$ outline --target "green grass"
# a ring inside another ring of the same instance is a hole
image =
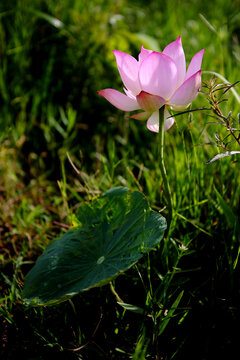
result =
[[[191,1],[144,2],[123,0],[115,2],[99,0],[89,1],[72,0],[67,2],[14,0],[5,5],[0,5],[0,246],[0,307],[1,359],[14,359],[21,356],[26,359],[49,359],[56,356],[60,359],[202,359],[231,359],[238,350],[240,284],[239,263],[240,244],[239,229],[239,160],[238,156],[221,159],[209,165],[204,164],[220,151],[216,146],[200,145],[215,140],[215,132],[224,135],[223,126],[208,123],[212,121],[207,112],[194,112],[176,117],[176,124],[165,134],[165,161],[173,195],[174,213],[171,239],[166,247],[153,251],[109,285],[83,293],[58,306],[33,308],[25,305],[21,296],[25,276],[49,242],[71,226],[74,212],[84,202],[114,186],[125,186],[142,191],[147,197],[152,207],[167,216],[166,203],[157,156],[157,135],[147,131],[145,123],[129,119],[128,115],[116,109],[97,95],[96,91],[108,87],[122,89],[112,50],[117,49],[137,55],[141,45],[160,49],[181,35],[187,61],[200,49],[205,48],[203,70],[217,72],[232,83],[239,81],[239,1]],[[236,119],[240,104],[230,91],[225,95],[229,100],[220,106],[226,116],[231,109]],[[205,94],[200,94],[191,107],[208,107]],[[132,305],[127,309],[118,304],[119,298],[126,304]],[[209,81],[212,75],[205,73],[202,80]],[[143,309],[142,315],[130,310]],[[234,89],[240,94],[239,85]]]

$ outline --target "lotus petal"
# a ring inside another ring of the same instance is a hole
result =
[[[177,71],[177,67],[174,61],[168,56],[164,54],[156,52],[153,52],[144,59],[140,65],[139,72],[139,79],[140,85],[142,90],[151,94],[160,96],[165,99],[168,99],[172,94],[177,84],[178,76]]]
[[[183,111],[190,106],[190,102],[189,104],[183,105],[171,105],[168,107],[172,110],[177,111]]]
[[[145,112],[141,112],[130,116],[130,118],[132,118],[138,120],[146,120],[151,116],[151,112],[147,112],[143,111]]]
[[[168,105],[187,105],[191,103],[196,97],[198,93],[201,86],[201,70],[200,70],[184,82],[175,92],[169,101]]]
[[[131,91],[125,88],[123,88],[124,91],[127,96],[135,100],[136,100],[136,96],[133,95]]]
[[[149,54],[153,52],[152,50],[145,49],[142,45],[141,50],[141,51],[138,57],[139,59],[140,64]]]
[[[205,50],[205,48],[194,55],[191,61],[187,70],[186,76],[185,77],[185,81],[201,69],[202,60]]]
[[[165,100],[159,96],[153,95],[150,94],[143,91],[141,91],[139,95],[136,96],[137,101],[141,108],[142,109],[149,112],[153,112],[157,110],[165,104]]]
[[[131,111],[140,109],[140,107],[137,101],[137,100],[131,98],[116,90],[112,89],[103,89],[105,90],[98,91],[98,94],[103,96],[104,97],[114,106],[121,110],[126,111]]]
[[[165,106],[164,115],[164,131],[166,131],[170,129],[173,125],[175,121],[173,117],[171,117],[170,113],[169,113],[167,108]]]
[[[138,62],[135,58],[128,54],[117,50],[113,50],[114,54],[116,58],[118,69],[123,82],[126,88],[131,91],[133,95],[137,95],[141,90],[139,83],[138,76],[139,63]]]
[[[147,123],[147,128],[151,131],[159,133],[159,111],[155,111],[148,120]],[[169,130],[174,123],[174,120],[170,115],[166,107],[165,106],[164,113],[164,131],[165,131]]]
[[[183,49],[181,40],[181,36],[179,36],[176,41],[173,42],[166,46],[164,50],[163,49],[163,54],[167,55],[173,60],[174,60],[177,67],[178,74],[178,78],[177,87],[178,87],[183,83],[186,73],[186,64],[184,51]]]

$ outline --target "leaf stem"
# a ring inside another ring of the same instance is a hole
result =
[[[162,176],[165,194],[166,194],[168,210],[168,218],[167,225],[168,223],[166,234],[166,238],[168,238],[170,228],[172,220],[173,214],[173,204],[170,187],[167,176],[167,174],[164,162],[164,115],[165,105],[159,109],[159,125],[158,150],[158,154],[160,162],[160,168]]]
[[[112,292],[115,296],[117,301],[123,303],[125,302],[120,298],[120,297],[116,291],[112,282],[111,280],[110,282],[110,288]]]

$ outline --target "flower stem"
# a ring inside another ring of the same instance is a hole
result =
[[[173,214],[173,205],[172,199],[171,192],[167,176],[167,174],[164,162],[164,115],[165,105],[159,109],[159,135],[158,150],[158,154],[160,161],[160,168],[162,176],[164,188],[164,193],[166,194],[168,211],[168,216],[166,238],[168,238],[170,228],[172,220]]]

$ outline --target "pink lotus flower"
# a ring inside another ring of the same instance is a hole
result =
[[[118,69],[123,82],[125,86],[124,90],[125,94],[113,89],[106,89],[97,92],[103,96],[113,105],[119,109],[125,111],[132,111],[142,109],[143,111],[131,116],[131,118],[142,120],[147,120],[147,126],[150,131],[159,132],[159,110],[165,103],[164,122],[164,131],[168,130],[173,124],[174,120],[170,115],[167,108],[179,111],[187,108],[197,96],[201,85],[201,68],[202,58],[205,50],[200,51],[194,55],[186,72],[186,68],[185,55],[183,50],[180,35],[177,40],[166,46],[162,53],[149,50],[142,48],[137,60],[128,54],[117,50],[113,51],[116,58]]]

